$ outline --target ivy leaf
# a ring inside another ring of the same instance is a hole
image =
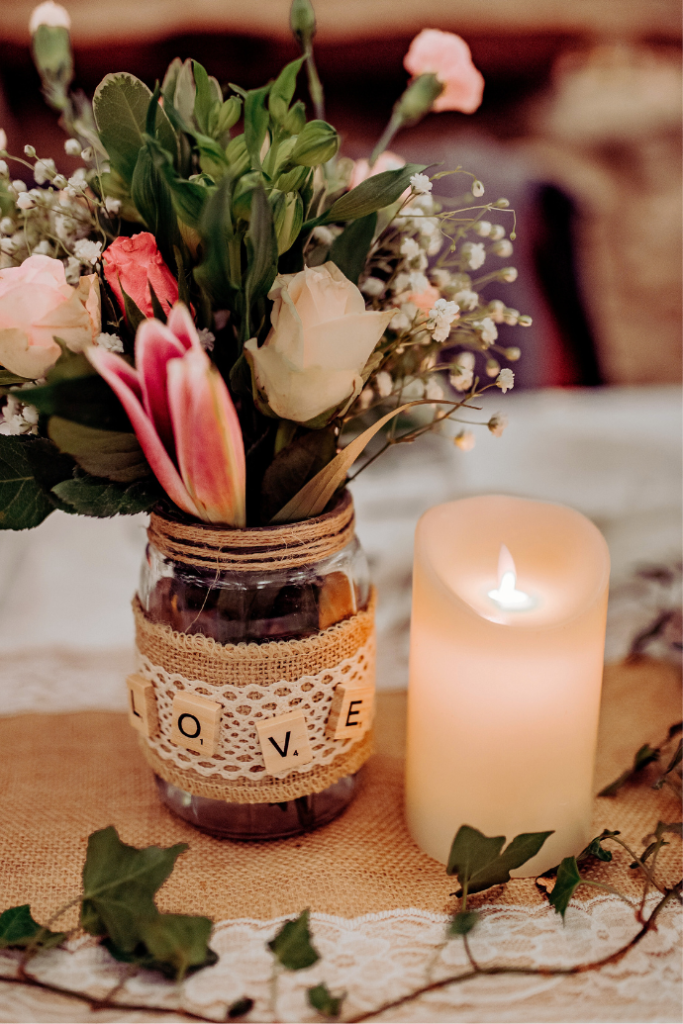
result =
[[[603,848],[601,844],[604,839],[620,835],[619,831],[612,831],[604,829],[602,833],[591,841],[581,852],[577,857],[577,862],[581,862],[591,857],[594,857],[603,862],[610,862],[613,858],[612,852]]]
[[[479,921],[479,914],[475,911],[466,911],[455,914],[450,923],[448,931],[448,936],[463,936],[469,933]]]
[[[328,257],[345,275],[353,284],[357,285],[359,277],[364,268],[370,247],[375,233],[377,222],[377,213],[372,213],[351,222],[340,235],[335,238],[331,246]]]
[[[548,897],[551,904],[560,915],[564,918],[569,903],[576,889],[583,881],[579,872],[576,857],[569,857],[562,860],[557,871],[557,877],[555,885]]]
[[[659,748],[652,748],[647,742],[636,752],[632,767],[626,770],[615,780],[600,791],[597,796],[611,797],[615,796],[620,789],[626,784],[631,781],[650,764],[658,760],[660,755]]]
[[[286,922],[272,941],[268,942],[268,946],[282,966],[288,970],[297,971],[310,967],[320,959],[319,955],[311,943],[311,936],[309,925],[310,909],[306,908],[295,920]]]
[[[155,893],[172,872],[177,857],[189,848],[187,843],[181,843],[166,849],[154,846],[141,849],[122,843],[115,828],[110,826],[90,834],[83,872],[83,895],[81,907],[81,925],[90,934],[108,937],[121,953],[133,953],[140,941],[144,941],[142,929],[159,914],[154,902]],[[162,942],[161,937],[152,940]]]
[[[254,1007],[254,1000],[249,997],[242,997],[230,1005],[227,1016],[229,1020],[234,1020],[247,1014]]]
[[[208,945],[213,922],[208,918],[199,916],[168,914],[161,914],[155,909],[150,918],[137,921],[136,934],[138,941],[132,952],[121,949],[112,940],[106,940],[104,944],[111,954],[119,961],[131,963],[148,970],[157,970],[170,978],[181,981],[187,973],[216,963],[219,957]]]
[[[38,525],[54,510],[55,506],[45,493],[36,479],[29,458],[29,451],[35,439],[13,436],[1,436],[0,441],[0,529],[8,529],[19,530],[32,528]]]
[[[61,417],[53,416],[48,423],[48,434],[61,451],[73,456],[79,466],[91,475],[120,483],[130,483],[150,475],[150,468],[134,433],[101,430],[72,422]]]
[[[32,917],[29,904],[9,908],[0,914],[0,949],[19,948],[47,949],[58,945],[67,935],[63,932],[54,932],[38,924]]]
[[[163,492],[153,477],[125,485],[91,476],[84,475],[65,480],[53,487],[52,492],[65,506],[64,510],[70,513],[102,518],[107,518],[117,515],[130,515],[149,510],[154,505],[163,497]]]
[[[652,788],[658,790],[662,788],[667,783],[667,776],[671,774],[681,763],[683,759],[683,741],[679,741],[678,745],[668,765],[658,780],[654,784]]]
[[[510,880],[510,871],[521,866],[537,854],[552,831],[520,834],[512,840],[504,851],[505,837],[487,837],[477,829],[463,824],[458,831],[453,842],[446,870],[449,875],[456,874],[461,885],[469,893],[475,893]]]
[[[347,994],[345,993],[338,997],[332,996],[324,982],[316,986],[307,989],[307,995],[310,1006],[317,1010],[328,1018],[335,1018],[339,1016],[341,1012],[342,1004]]]
[[[424,170],[426,165],[407,164],[401,169],[381,172],[367,179],[335,201],[329,209],[319,218],[303,227],[311,227],[317,224],[362,218],[394,203],[409,186],[411,176]]]

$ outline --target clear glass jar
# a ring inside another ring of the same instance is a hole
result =
[[[286,568],[248,569],[198,567],[169,557],[149,542],[143,559],[138,596],[148,620],[188,634],[200,633],[224,644],[250,643],[307,638],[367,608],[370,592],[368,563],[356,535],[339,550],[321,559]],[[248,840],[276,839],[299,834],[329,822],[349,804],[357,789],[360,772],[340,779],[323,791],[276,804],[255,803],[251,804],[231,803],[187,793],[157,775],[156,780],[161,799],[170,810],[193,825],[220,838]],[[263,536],[263,527],[253,530],[256,545]]]

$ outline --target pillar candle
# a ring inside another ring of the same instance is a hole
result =
[[[406,810],[409,829],[420,848],[444,864],[459,826],[467,824],[490,836],[505,836],[510,840],[519,833],[554,830],[538,855],[512,875],[525,876],[540,873],[581,850],[590,839],[594,766],[602,676],[610,556],[604,538],[590,521],[570,507],[491,494],[447,503],[430,509],[418,522],[415,543],[411,635],[406,784]]]

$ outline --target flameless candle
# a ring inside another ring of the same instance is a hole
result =
[[[536,875],[581,850],[590,839],[594,765],[602,676],[609,569],[608,547],[598,529],[577,511],[557,505],[503,496],[483,496],[443,504],[428,511],[418,523],[415,542],[411,636],[406,794],[407,823],[415,840],[425,852],[445,864],[457,828],[466,823],[490,836],[505,836],[510,840],[520,833],[554,830],[538,855],[512,875]]]

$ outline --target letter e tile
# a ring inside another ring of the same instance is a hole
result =
[[[370,727],[373,717],[375,692],[373,687],[351,687],[340,683],[335,689],[331,710],[326,726],[326,735],[333,739],[360,738]]]
[[[310,763],[313,757],[308,737],[308,731],[304,714],[298,711],[293,711],[282,715],[267,719],[257,725],[257,731],[267,771],[270,774],[279,774],[290,769]]]
[[[129,722],[137,731],[150,738],[158,732],[158,720],[154,687],[152,682],[137,674],[128,675],[126,682],[128,690],[128,710]]]
[[[217,751],[222,705],[198,694],[187,692],[180,692],[173,698],[171,740],[176,745],[211,756]]]

